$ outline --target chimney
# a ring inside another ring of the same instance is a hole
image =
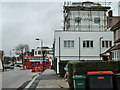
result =
[[[111,25],[111,21],[112,19],[110,18],[114,17],[112,15],[112,11],[111,9],[108,13],[107,24],[108,22],[108,29]]]

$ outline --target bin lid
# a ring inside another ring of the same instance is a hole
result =
[[[87,72],[87,74],[113,74],[113,72],[111,71],[94,71],[90,72]]]
[[[74,74],[73,79],[86,79],[86,76],[82,75],[75,75]]]

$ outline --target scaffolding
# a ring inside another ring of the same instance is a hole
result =
[[[98,3],[92,2],[64,2],[64,7],[63,5],[64,11],[63,9],[64,19],[64,26],[63,30],[66,31],[70,30],[77,31],[75,30],[82,31],[86,31],[81,29],[83,28],[81,27],[85,27],[86,30],[91,31],[93,30],[93,25],[94,25],[93,23],[95,22],[93,18],[94,14],[93,15],[93,11],[97,11],[97,15],[98,19],[96,22],[98,21],[100,23],[97,23],[99,28],[99,31],[105,31],[107,27],[107,19],[106,12],[110,9],[109,4],[110,6],[111,2],[98,2],[100,3],[96,2]],[[75,14],[71,15],[72,13],[70,12],[72,11],[76,11],[78,14],[75,15]],[[88,12],[86,13],[87,15],[87,16],[84,20],[85,14],[82,12]],[[85,23],[87,27],[84,26],[82,22],[84,21],[87,23]],[[103,15],[101,18],[101,11],[103,11]],[[103,23],[100,22],[102,21]],[[71,16],[70,18],[70,14]],[[77,22],[77,26],[76,24]],[[76,20],[73,20],[74,19]]]

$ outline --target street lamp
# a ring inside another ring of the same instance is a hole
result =
[[[43,40],[38,38],[36,38],[36,40],[40,40],[41,42],[41,57],[43,54],[43,72],[44,70],[44,53],[42,49],[43,45]]]
[[[99,39],[100,45],[100,61],[101,59],[101,39],[104,37],[100,37]]]
[[[12,62],[12,58],[13,56],[11,51],[10,49],[10,60],[12,63],[13,64],[15,62]],[[14,51],[14,47],[12,50],[13,51]]]
[[[42,57],[42,53],[43,41],[42,39],[36,38],[36,40],[40,40],[41,42],[41,55]]]

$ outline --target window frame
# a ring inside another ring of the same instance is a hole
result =
[[[93,40],[83,40],[83,44],[82,42],[83,46],[83,48],[93,48],[94,47],[94,43]]]
[[[110,40],[103,40],[100,42],[102,42],[101,46],[102,44],[102,48],[108,48],[112,47],[112,41]]]
[[[75,43],[74,42],[76,41],[72,40],[64,40],[64,48],[74,48],[75,44],[74,46]]]

